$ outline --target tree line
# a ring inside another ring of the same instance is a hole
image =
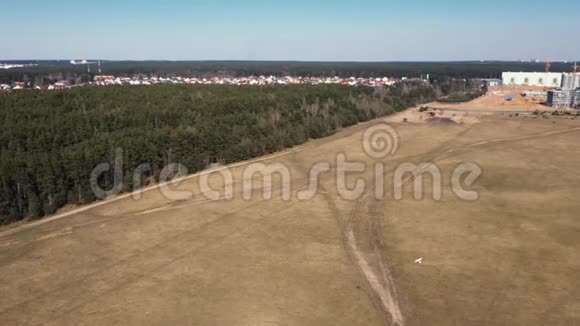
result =
[[[462,81],[449,81],[435,86],[422,82],[407,82],[379,89],[333,85],[307,86],[278,86],[256,87],[247,86],[183,85],[87,87],[58,91],[25,91],[0,94],[0,223],[8,223],[27,218],[38,218],[52,213],[67,204],[84,204],[97,200],[90,187],[90,174],[97,165],[106,162],[114,163],[115,149],[123,148],[124,191],[133,189],[132,175],[135,168],[143,163],[151,164],[152,170],[143,176],[144,184],[157,181],[161,169],[169,163],[182,163],[192,172],[201,170],[214,163],[226,164],[267,154],[303,143],[308,140],[327,136],[343,128],[419,104],[431,101],[452,91],[463,90],[470,85]],[[98,181],[103,189],[113,188],[113,171],[102,175]]]

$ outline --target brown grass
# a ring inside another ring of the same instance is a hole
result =
[[[580,225],[577,220],[580,194],[580,176],[575,172],[580,162],[579,130],[580,121],[553,117],[548,119],[483,115],[456,125],[427,124],[418,118],[401,123],[401,115],[390,118],[402,138],[399,152],[385,161],[388,192],[384,200],[374,200],[370,193],[357,201],[343,200],[337,193],[333,173],[323,175],[319,194],[311,201],[254,198],[250,200],[210,201],[200,195],[195,177],[177,186],[199,193],[192,199],[183,201],[166,200],[158,190],[148,191],[141,200],[123,199],[0,237],[0,319],[4,325],[29,324],[65,325],[82,324],[164,325],[169,324],[228,325],[370,325],[397,323],[408,325],[579,325]],[[412,199],[410,187],[403,201],[393,201],[389,173],[399,162],[428,162],[438,163],[447,181],[454,166],[466,160],[482,165],[484,173],[474,188],[481,193],[478,202],[457,200],[446,183],[442,201]],[[372,161],[362,150],[360,142],[364,128],[377,121],[345,130],[334,136],[310,143],[267,161],[284,163],[291,168],[293,191],[305,189],[308,168],[318,162],[332,162],[335,154],[345,152],[349,159],[368,163],[368,172],[351,175],[373,183]],[[383,304],[390,301],[401,307],[401,320]],[[234,169],[236,192],[240,192],[241,166]],[[217,178],[211,181],[218,189],[223,183]],[[422,265],[413,263],[419,257],[425,258]]]

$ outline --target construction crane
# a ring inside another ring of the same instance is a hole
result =
[[[547,62],[546,60],[545,71],[547,73],[549,73],[551,70],[551,66],[552,64],[550,60],[548,60]]]

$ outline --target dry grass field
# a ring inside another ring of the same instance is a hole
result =
[[[580,325],[580,172],[580,120],[562,117],[539,118],[531,116],[477,115],[450,116],[459,124],[428,123],[426,119],[408,119],[404,124],[400,114],[386,119],[397,130],[401,144],[395,155],[377,161],[366,155],[360,142],[366,129],[383,121],[378,120],[346,129],[334,135],[261,160],[261,164],[283,163],[292,174],[286,183],[292,191],[290,200],[283,199],[281,178],[275,178],[274,196],[270,200],[256,194],[249,200],[242,199],[242,172],[247,164],[233,166],[234,199],[209,199],[199,192],[199,177],[189,178],[173,188],[193,191],[194,197],[175,200],[166,199],[158,188],[144,193],[139,201],[130,197],[90,207],[63,216],[5,230],[0,235],[0,325],[406,325]],[[393,169],[404,163],[432,162],[438,165],[443,175],[442,200],[434,200],[428,190],[423,200],[414,200],[411,186],[406,186],[404,200],[393,199]],[[384,163],[385,194],[379,201],[370,186],[359,200],[342,199],[337,189],[335,156],[343,152],[350,161],[365,163],[367,171],[350,174],[347,181],[366,180],[367,186],[375,184],[374,164]],[[479,192],[479,201],[464,201],[455,196],[450,185],[450,173],[462,161],[479,164],[484,173],[469,189]],[[332,171],[321,174],[317,195],[312,200],[298,200],[296,193],[308,187],[308,172],[315,163],[328,162]],[[222,180],[214,175],[209,179],[215,189],[224,187]],[[404,113],[410,118],[416,111]]]

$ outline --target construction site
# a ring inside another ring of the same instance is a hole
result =
[[[489,95],[505,96],[505,101],[512,104],[505,103],[498,98],[494,101],[486,104],[493,105],[497,107],[507,106],[513,108],[524,109],[536,109],[540,110],[547,107],[555,109],[563,109],[580,108],[580,70],[577,64],[574,64],[571,72],[551,72],[551,63],[547,61],[545,72],[504,72],[502,75],[503,86],[499,89],[495,88]],[[515,90],[522,91],[516,94]]]

